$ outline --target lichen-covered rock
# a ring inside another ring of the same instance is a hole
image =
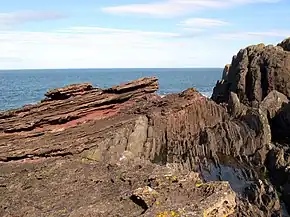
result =
[[[232,190],[228,182],[213,182],[203,183],[197,174],[192,172],[181,173],[173,169],[166,169],[156,168],[150,178],[150,187],[146,186],[133,191],[131,198],[133,201],[143,207],[144,211],[144,216],[186,216],[195,217],[202,216],[221,217],[230,215],[235,212],[236,202],[236,195]]]

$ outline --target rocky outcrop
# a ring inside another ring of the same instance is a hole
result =
[[[51,99],[32,106],[6,112],[1,114],[0,155],[1,180],[0,178],[1,216],[163,216],[227,216],[235,213],[236,201],[236,195],[227,182],[209,182],[205,183],[193,169],[190,161],[194,160],[194,156],[185,157],[186,147],[182,137],[186,135],[189,143],[192,135],[193,148],[203,156],[210,153],[210,149],[196,147],[199,143],[199,134],[208,127],[212,127],[223,120],[230,121],[224,108],[205,98],[194,89],[190,89],[180,94],[170,95],[162,99],[153,93],[158,87],[156,78],[146,78],[104,90],[89,89],[82,94],[75,93],[68,98]],[[71,114],[72,112],[83,114],[76,120],[58,121],[54,123],[48,122],[29,128],[20,127],[38,118],[49,117],[57,119],[59,116]],[[65,92],[62,88],[55,92]],[[210,111],[204,110],[203,106],[207,107]],[[101,109],[102,113],[94,113]]]
[[[80,95],[86,92],[94,89],[92,85],[93,84],[86,83],[82,83],[84,84],[75,84],[69,85],[63,88],[59,88],[51,90],[50,90],[44,95],[48,98],[45,100],[61,100],[69,98],[75,96]]]
[[[106,89],[95,88],[90,84],[76,84],[49,91],[45,99],[38,104],[0,113],[0,209],[0,216],[161,216],[234,216],[285,216],[284,201],[287,208],[290,209],[290,177],[289,173],[290,115],[289,103],[290,89],[290,53],[288,48],[289,40],[285,40],[277,46],[267,46],[260,44],[242,49],[233,59],[231,64],[225,66],[221,81],[218,81],[213,93],[212,100],[202,96],[196,89],[190,88],[178,94],[170,94],[160,98],[155,92],[158,88],[158,78],[143,78]]]
[[[19,132],[33,132],[53,129],[55,126],[61,128],[71,125],[81,124],[87,120],[96,119],[101,119],[116,114],[123,106],[131,106],[141,97],[154,92],[158,89],[158,85],[157,78],[144,78],[135,81],[108,89],[101,90],[101,89],[94,88],[89,84],[83,84],[73,85],[49,91],[45,95],[48,97],[41,103],[6,112],[0,113],[0,132],[8,133]]]
[[[75,157],[69,159],[61,158],[35,162],[25,162],[12,165],[6,164],[1,166],[5,179],[1,181],[1,216],[18,216],[18,215],[35,217],[40,216],[69,216],[73,217],[88,216],[171,216],[227,216],[235,211],[235,194],[227,182],[215,182],[203,183],[197,174],[189,171],[180,172],[174,169],[156,165],[144,160],[133,160],[122,158],[114,165],[107,165],[102,162],[90,161]],[[10,169],[20,174],[9,173]],[[23,181],[18,178],[22,176]],[[16,199],[21,197],[21,201]]]
[[[282,42],[277,45],[278,46],[282,47],[285,51],[290,51],[290,38],[288,38],[282,41]]]
[[[289,141],[288,136],[289,128],[290,124],[288,116],[289,110],[288,106],[290,94],[290,61],[289,42],[289,38],[283,41],[276,46],[260,44],[247,47],[247,48],[240,50],[238,54],[234,56],[230,67],[226,66],[225,71],[229,68],[229,71],[226,77],[223,71],[223,79],[217,83],[213,91],[212,99],[218,103],[236,104],[237,98],[243,104],[242,109],[237,105],[233,106],[234,110],[229,112],[233,115],[240,115],[237,113],[241,112],[245,113],[247,106],[252,107],[259,108],[263,111],[266,112],[272,129],[271,133],[274,141]]]
[[[271,179],[274,184],[276,185],[278,190],[281,195],[281,197],[285,202],[288,207],[290,207],[290,148],[286,146],[278,145],[273,148],[269,153],[267,159],[267,165],[269,169],[271,175]]]
[[[264,99],[260,105],[261,109],[268,113],[267,114],[271,127],[271,131],[273,139],[273,141],[285,143],[283,142],[290,142],[289,134],[290,124],[290,116],[289,101],[287,97],[281,93],[278,93],[280,92],[273,90],[275,91],[270,92],[268,96]]]
[[[173,172],[172,169],[165,169],[161,167],[159,170],[155,170],[149,177],[150,183],[150,188],[148,185],[134,190],[131,197],[134,201],[140,204],[143,204],[145,211],[144,216],[197,216],[195,217],[204,216],[221,216],[219,217],[227,216],[235,212],[236,202],[236,195],[227,182],[213,182],[203,183],[197,174],[192,172],[189,172],[178,175],[181,172]]]
[[[285,105],[288,104],[289,101],[287,97],[283,94],[273,89],[261,103],[260,107],[266,112],[269,119],[270,120],[272,120],[275,116],[279,115],[278,114]]]
[[[290,207],[289,199],[290,191],[288,186],[290,182],[288,157],[289,153],[290,136],[289,134],[290,126],[289,87],[288,87],[290,75],[290,60],[289,39],[286,39],[276,46],[266,46],[262,44],[250,46],[245,49],[240,50],[236,57],[234,55],[227,77],[223,72],[223,79],[217,82],[213,92],[212,99],[220,104],[226,103],[230,116],[236,119],[243,120],[247,113],[258,112],[262,114],[264,120],[266,116],[269,124],[265,121],[263,125],[268,127],[266,131],[272,138],[268,137],[268,147],[261,152],[261,148],[257,157],[249,161],[254,162],[265,162],[267,169],[264,175],[272,181],[280,196],[288,207]],[[266,204],[262,204],[258,201],[266,201],[265,197],[272,195],[272,199],[266,199],[273,202],[273,198],[277,198],[275,190],[271,189],[271,184],[266,187],[262,187],[265,183],[261,185],[257,182],[255,182],[259,190],[255,190],[251,187],[248,198],[251,202],[261,207],[267,206]],[[266,188],[266,196],[261,196]],[[254,200],[251,196],[256,195]],[[251,118],[246,120],[253,120],[252,116]],[[277,206],[272,203],[273,207]],[[253,126],[258,126],[256,125],[249,124]]]
[[[272,90],[276,90],[284,94],[289,98],[290,96],[290,53],[287,49],[287,39],[278,46],[271,46],[273,45],[266,46],[263,44],[253,45],[239,51],[237,55],[233,57],[232,63],[228,73],[227,78],[217,82],[213,92],[212,99],[219,103],[228,102],[230,92],[233,92],[237,94],[242,103],[253,106],[257,106]]]
[[[178,94],[171,94],[162,98],[153,93],[158,87],[156,78],[146,78],[104,90],[87,90],[83,95],[75,94],[66,99],[48,100],[33,106],[1,113],[0,156],[2,176],[0,185],[3,189],[0,195],[3,214],[13,216],[19,213],[28,216],[38,215],[93,216],[175,216],[268,216],[275,213],[278,217],[281,213],[280,203],[275,190],[270,183],[265,181],[259,171],[264,169],[264,162],[270,149],[271,135],[266,112],[260,109],[248,108],[243,112],[243,106],[236,95],[232,93],[232,102],[226,108],[203,96],[192,88]],[[63,122],[58,119],[72,113],[82,114],[75,119]],[[38,119],[43,120],[31,128],[19,127]],[[50,117],[58,120],[52,123],[48,121]],[[229,181],[233,189],[224,181]],[[20,202],[16,199],[23,198]],[[199,179],[197,173],[201,175]]]
[[[231,64],[226,64],[224,68],[222,76],[222,80],[227,80],[228,74],[230,70]]]

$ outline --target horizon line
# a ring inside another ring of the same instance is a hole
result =
[[[113,68],[105,67],[97,68],[91,67],[93,68],[31,68],[13,69],[9,68],[7,69],[0,69],[0,71],[19,71],[36,70],[82,70],[99,69],[107,70],[110,69],[222,69],[225,67],[111,67]]]

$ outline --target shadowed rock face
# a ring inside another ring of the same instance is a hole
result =
[[[289,211],[290,205],[290,190],[289,185],[290,181],[289,170],[290,166],[289,155],[290,134],[289,133],[290,128],[289,83],[290,72],[289,68],[290,48],[290,43],[289,38],[283,41],[276,46],[266,46],[262,44],[251,46],[241,50],[233,59],[230,69],[226,77],[223,75],[223,80],[217,82],[213,92],[212,99],[218,103],[227,103],[229,114],[233,117],[240,118],[244,116],[247,111],[257,109],[266,115],[270,126],[270,133],[272,137],[271,144],[266,152],[266,160],[265,164],[269,171],[268,176],[278,190],[281,197],[284,201]]]
[[[242,103],[249,105],[254,106],[261,102],[272,90],[277,90],[290,98],[290,53],[287,49],[287,40],[278,46],[271,46],[273,45],[266,46],[262,44],[250,46],[244,49],[240,50],[236,56],[234,56],[226,79],[219,81],[214,89],[212,97],[213,100],[219,103],[228,101],[229,93],[233,92],[237,94]]]

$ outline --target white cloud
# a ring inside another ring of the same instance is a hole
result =
[[[127,34],[131,35],[133,33],[134,35],[145,36],[164,37],[174,37],[179,35],[178,33],[166,32],[149,31],[133,30],[127,29],[107,28],[97,27],[79,26],[75,26],[77,27],[73,27],[64,29],[57,30],[56,32],[62,33],[66,33],[77,34],[75,33],[82,34],[98,34],[102,33],[119,34],[125,35]]]
[[[201,28],[215,27],[229,25],[229,23],[221,20],[216,19],[200,18],[190,18],[188,19],[183,21],[178,25],[188,28],[192,27],[197,28]]]
[[[107,7],[102,8],[103,12],[118,14],[126,14],[130,13],[135,14],[144,14],[158,16],[173,16],[180,15],[202,9],[216,8],[220,8],[237,5],[255,3],[275,3],[280,0],[165,0],[163,1],[157,1],[152,3],[134,4],[123,5]]]
[[[0,31],[0,63],[0,68],[70,68],[111,67],[157,67],[174,65],[178,60],[178,53],[176,52],[179,48],[177,43],[170,40],[180,35],[179,34],[167,32],[150,32],[134,30],[112,29],[93,27],[74,27],[50,32],[7,31]],[[180,59],[186,58],[183,54]],[[14,60],[22,60],[17,62]]]
[[[260,42],[260,38],[272,40],[272,37],[281,36],[287,33],[280,30],[265,32],[231,33],[215,35],[202,35],[187,33],[182,34],[171,32],[160,32],[133,30],[81,26],[71,28],[61,29],[51,32],[6,31],[0,31],[0,69],[44,68],[109,68],[154,67],[211,67],[222,66],[230,60],[233,54],[237,52],[241,47]],[[241,40],[227,40],[240,36],[241,39],[246,39],[245,34],[249,37],[249,41]],[[279,41],[274,41],[271,43],[276,43]]]
[[[290,31],[288,30],[270,30],[272,31],[256,32],[232,32],[216,34],[215,37],[219,39],[230,40],[263,40],[266,38],[277,37],[282,39],[283,38],[289,37],[290,33]]]
[[[4,26],[15,25],[21,24],[29,22],[35,22],[47,20],[51,20],[60,19],[64,17],[64,15],[55,12],[33,11],[21,11],[21,12],[1,13],[0,14],[0,26]]]

